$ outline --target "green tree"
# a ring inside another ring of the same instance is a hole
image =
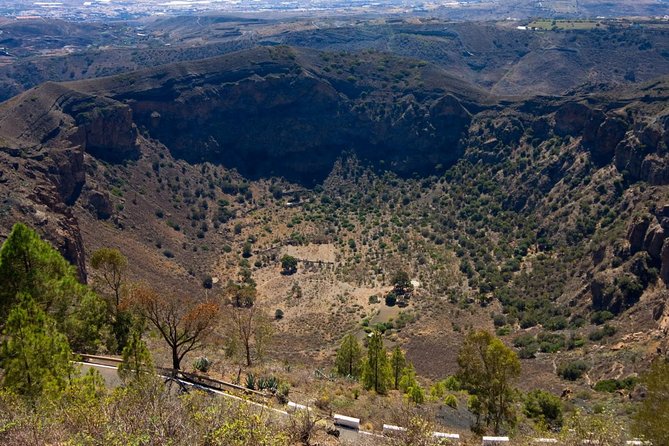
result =
[[[410,278],[407,272],[402,270],[397,270],[399,271],[395,272],[392,278],[392,282],[395,288],[396,294],[403,295],[411,291],[413,288]]]
[[[391,383],[391,371],[387,353],[383,345],[382,334],[378,331],[373,331],[370,336],[368,345],[367,358],[364,364],[362,376],[364,387],[368,390],[372,389],[377,393],[382,394],[386,393]]]
[[[481,420],[488,427],[492,427],[495,433],[499,433],[505,426],[513,424],[515,417],[513,404],[514,400],[514,389],[511,382],[520,375],[520,362],[515,352],[487,331],[476,331],[468,334],[459,353],[457,361],[460,368],[458,378],[469,392],[476,397],[477,402],[474,406],[474,412],[477,417],[476,428],[481,429]]]
[[[3,332],[4,338],[0,353],[0,365],[4,371],[3,386],[17,393],[34,400],[47,393],[58,393],[65,388],[73,371],[71,361],[72,355],[65,335],[57,331],[55,322],[44,312],[30,295],[19,294],[17,304],[10,310]]]
[[[409,363],[402,369],[401,376],[399,380],[399,389],[403,391],[407,395],[408,399],[416,404],[422,404],[425,400],[425,392],[417,380],[416,373],[413,364]]]
[[[390,361],[391,365],[393,381],[393,386],[395,390],[399,389],[399,384],[402,372],[406,365],[406,358],[404,352],[397,345],[393,350]]]
[[[66,335],[72,348],[78,351],[86,352],[95,351],[99,344],[101,330],[105,324],[106,314],[103,300],[77,280],[75,269],[48,243],[44,241],[31,229],[21,223],[16,223],[0,251],[0,326],[17,301],[20,294],[28,295],[57,323],[57,329]]]
[[[340,347],[337,351],[335,363],[337,373],[344,376],[358,377],[360,373],[362,357],[363,354],[361,345],[352,334],[347,334],[342,341]]]
[[[538,422],[546,428],[550,428],[556,430],[562,426],[563,419],[562,410],[562,402],[560,398],[547,391],[536,389],[527,394],[524,405],[524,411],[526,416]]]
[[[652,364],[648,372],[643,376],[642,381],[647,388],[647,394],[634,417],[634,422],[632,428],[636,434],[656,445],[669,444],[669,362],[663,358],[658,358]]]
[[[10,309],[16,302],[20,293],[28,294],[48,312],[64,312],[68,305],[64,302],[69,292],[78,289],[74,273],[74,268],[54,249],[46,242],[42,241],[34,231],[21,223],[17,223],[0,249],[0,300],[0,320],[4,320]]]
[[[128,266],[127,258],[117,249],[107,248],[101,248],[94,252],[91,257],[91,265],[93,269],[97,271],[102,281],[110,290],[114,298],[116,309],[120,305],[121,293],[124,276]]]
[[[109,350],[121,353],[129,339],[132,322],[132,317],[130,313],[121,309],[121,298],[122,290],[125,284],[124,280],[128,265],[127,259],[118,249],[108,248],[101,248],[94,252],[91,257],[91,265],[96,273],[96,279],[104,285],[111,296],[109,304],[109,309],[108,314],[111,325],[113,337],[109,337],[107,346]]]
[[[298,259],[292,256],[288,255],[284,255],[281,259],[282,273],[286,275],[290,275],[295,273],[297,271]]]
[[[122,356],[123,362],[118,367],[118,373],[122,380],[126,381],[131,380],[140,380],[146,377],[152,376],[154,370],[152,356],[145,343],[142,339],[141,330],[137,329],[132,331],[127,343],[122,352]]]

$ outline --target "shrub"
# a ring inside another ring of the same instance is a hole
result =
[[[392,307],[392,306],[396,305],[397,301],[397,297],[395,293],[393,292],[389,292],[385,297],[385,304]]]
[[[208,358],[204,357],[197,357],[193,364],[193,368],[198,371],[203,373],[207,373],[210,368],[211,364],[211,362]]]
[[[603,311],[598,311],[594,313],[591,317],[591,321],[593,324],[600,325],[612,319],[613,319],[614,315],[609,311],[605,310]]]
[[[599,341],[606,337],[613,336],[616,332],[616,328],[608,324],[604,324],[602,328],[591,331],[588,336],[591,341]]]
[[[297,271],[298,259],[292,256],[288,255],[284,255],[281,259],[282,273],[288,275],[295,273]]]
[[[284,314],[283,310],[279,309],[278,308],[275,312],[275,319],[277,320],[281,320],[282,318],[283,320]]]
[[[276,394],[277,398],[281,404],[285,404],[288,402],[288,398],[290,390],[290,384],[284,381],[281,381],[278,386],[277,389]]]
[[[416,384],[407,389],[407,395],[410,401],[416,404],[423,404],[425,400],[425,393],[423,389],[420,385]]]
[[[213,286],[213,279],[211,276],[207,276],[203,279],[202,284],[202,286],[207,289],[211,289]]]
[[[607,379],[598,381],[594,386],[594,390],[600,392],[605,392],[612,393],[618,390],[626,389],[629,390],[633,389],[637,382],[638,381],[636,377],[631,376],[622,380],[614,379]]]
[[[462,386],[460,381],[458,380],[456,376],[452,375],[451,375],[442,381],[446,389],[450,391],[457,391],[461,390]]]
[[[580,360],[576,360],[562,365],[558,369],[558,375],[566,380],[575,381],[581,378],[584,373],[590,368],[585,361]]]
[[[457,397],[455,395],[451,394],[447,394],[444,398],[444,404],[454,409],[457,409],[458,403]]]
[[[550,427],[555,429],[561,427],[562,423],[562,403],[560,398],[549,392],[537,389],[528,393],[524,405],[524,412],[527,417],[540,422],[544,423]]]

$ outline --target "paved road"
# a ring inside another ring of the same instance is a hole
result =
[[[384,437],[377,434],[339,427],[340,438],[344,444],[357,445],[374,445],[379,443],[379,439]],[[91,363],[77,362],[81,367],[84,373],[91,368],[98,370],[103,377],[108,387],[119,387],[122,383],[117,371],[117,367],[108,365],[97,364]],[[285,411],[267,406],[232,395],[222,391],[207,388],[206,391],[225,397],[248,403],[263,409],[273,411],[271,412],[282,417],[290,417],[289,413]],[[189,386],[198,387],[186,381],[178,380],[182,383]]]
[[[92,368],[97,370],[101,374],[104,379],[107,386],[111,388],[119,387],[122,383],[122,382],[118,375],[117,367],[113,366],[104,365],[87,363],[80,362],[76,362],[76,364],[80,365],[83,373],[85,373]]]

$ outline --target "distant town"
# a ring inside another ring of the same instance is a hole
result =
[[[607,3],[596,0],[550,0],[540,1],[518,0],[440,0],[413,1],[405,0],[45,0],[41,1],[27,0],[1,0],[0,5],[0,17],[15,19],[53,18],[71,21],[91,21],[132,20],[147,17],[222,13],[227,14],[263,14],[303,16],[340,15],[430,16],[460,20],[508,20],[538,17],[570,18],[621,17],[663,17],[667,12],[667,0],[646,0],[638,2],[627,0],[613,0]]]
[[[135,19],[151,15],[178,15],[213,12],[249,13],[258,12],[284,12],[307,13],[325,11],[356,12],[413,13],[429,11],[445,6],[456,7],[467,4],[463,2],[411,2],[403,0],[376,1],[370,0],[288,0],[284,1],[272,0],[95,0],[28,1],[23,0],[8,0],[0,3],[0,16],[22,19],[42,17],[47,18],[58,18],[70,20],[100,20],[115,19],[122,20]]]

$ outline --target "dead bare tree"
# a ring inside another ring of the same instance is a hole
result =
[[[180,370],[181,362],[186,354],[202,347],[204,340],[210,335],[214,328],[220,312],[220,308],[218,304],[212,301],[205,301],[199,302],[195,299],[160,293],[145,285],[139,285],[134,287],[131,293],[131,307],[153,325],[159,332],[171,350],[173,371]]]

